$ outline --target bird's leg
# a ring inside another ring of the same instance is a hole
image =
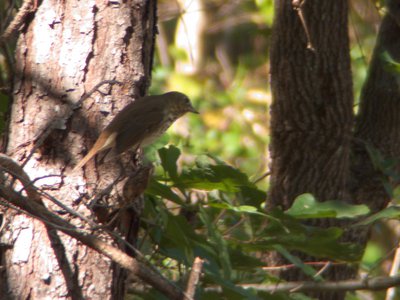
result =
[[[143,157],[143,153],[142,149],[139,145],[134,147],[132,152],[131,159],[132,166],[136,167],[135,168],[141,165],[142,157]]]

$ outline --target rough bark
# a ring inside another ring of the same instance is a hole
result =
[[[315,52],[305,48],[308,41],[298,15],[291,7],[291,1],[276,1],[276,16],[271,55],[271,73],[274,102],[272,109],[272,186],[270,192],[270,206],[289,207],[297,195],[306,192],[311,192],[320,200],[338,199],[368,205],[373,213],[385,207],[390,200],[389,189],[398,185],[400,167],[396,158],[400,157],[400,92],[397,73],[387,60],[398,63],[400,59],[400,10],[396,1],[388,1],[388,12],[382,21],[367,78],[361,94],[359,111],[355,124],[354,134],[350,131],[353,125],[351,83],[348,52],[347,23],[347,1],[325,1],[321,3],[307,1],[303,8],[306,23]],[[355,268],[339,267],[324,273],[324,277],[335,280],[350,278],[355,275]],[[365,246],[369,236],[368,227],[360,230],[347,230],[345,239]],[[345,293],[323,293],[316,296],[321,299],[343,299]],[[303,275],[295,272],[289,272],[282,275],[288,280],[302,280]],[[345,223],[320,221],[313,225],[328,226],[344,226]],[[281,263],[280,257],[274,257],[273,263]]]
[[[73,173],[72,168],[93,144],[100,131],[120,109],[135,98],[144,95],[149,85],[155,30],[156,0],[104,1],[100,0],[84,1],[64,1],[44,0],[25,25],[19,37],[16,53],[17,68],[14,84],[14,97],[11,115],[7,153],[22,164],[31,179],[43,177],[34,184],[45,190],[63,203],[95,221],[99,221],[99,207],[111,207],[106,213],[130,203],[134,199],[127,199],[123,191],[124,185],[137,170],[137,163],[132,163],[129,154],[121,158],[112,157],[101,163],[98,159],[92,161],[83,169]],[[10,246],[4,251],[6,270],[1,278],[6,282],[0,296],[22,299],[64,298],[121,299],[124,293],[124,272],[111,264],[110,260],[87,248],[79,245],[75,240],[53,231],[47,231],[43,225],[23,215],[13,213],[9,210],[6,215],[7,221],[0,240]],[[123,85],[105,85],[82,102],[81,107],[76,107],[82,96],[103,80],[119,80]],[[64,212],[63,216],[77,226],[86,227],[86,223]],[[131,236],[129,228],[123,228],[123,234]],[[115,243],[110,237],[103,233],[104,240]],[[54,204],[48,202],[47,207],[55,208]],[[124,220],[125,226],[131,226]]]
[[[350,146],[350,137],[353,118],[352,109],[352,86],[347,29],[347,0],[336,1],[332,0],[321,3],[313,1],[305,2],[304,11],[307,26],[315,51],[307,49],[307,38],[299,17],[289,1],[276,1],[276,14],[271,49],[271,84],[274,101],[271,110],[272,141],[271,145],[272,163],[271,189],[269,195],[271,204],[288,208],[296,196],[305,192],[313,193],[319,200],[343,199],[348,173]]]
[[[291,0],[276,0],[275,5],[275,16],[271,47],[271,84],[273,99],[271,110],[271,186],[269,192],[269,207],[280,206],[286,210],[298,195],[311,192],[319,201],[334,200],[348,201],[347,184],[350,172],[351,133],[353,122],[353,101],[347,23],[348,4],[346,0],[304,1],[304,5],[296,11]],[[346,279],[352,272],[339,267],[334,267],[324,273],[324,278],[335,280]],[[291,270],[282,274],[283,278],[289,280],[302,280],[306,276],[300,272]],[[315,296],[320,299],[340,299],[344,294],[321,293]],[[335,225],[327,219],[316,221],[313,225],[325,226]],[[272,264],[284,263],[281,257],[273,257]],[[305,18],[302,24],[300,13]],[[300,256],[305,260],[313,259]]]

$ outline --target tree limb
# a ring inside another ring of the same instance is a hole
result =
[[[325,291],[345,291],[368,290],[381,290],[400,285],[400,274],[395,276],[383,276],[354,280],[331,281],[319,282],[306,281],[302,282],[287,282],[275,284],[250,284],[240,285],[241,287],[254,289],[260,291],[271,293],[278,292],[292,292],[295,290],[296,292]],[[222,292],[222,288],[218,286],[219,287],[209,287],[205,288],[205,291],[210,292]]]
[[[186,292],[186,296],[190,299],[194,299],[197,284],[198,284],[201,274],[203,264],[204,260],[199,257],[196,257],[193,263],[192,269],[190,273],[187,285]]]
[[[48,210],[41,201],[40,196],[31,184],[28,176],[23,169],[19,167],[17,163],[5,155],[0,155],[0,166],[8,172],[18,177],[24,186],[28,196],[26,197],[18,193],[11,188],[4,185],[0,185],[0,197],[37,219],[45,223],[47,227],[61,231],[70,236],[78,240],[85,245],[104,255],[124,268],[130,271],[139,278],[164,294],[171,299],[183,299],[187,298],[181,289],[176,286],[165,278],[134,258],[129,256],[117,248],[110,245],[98,238],[79,229],[57,215]],[[33,197],[33,200],[27,197]]]
[[[30,0],[24,0],[24,1],[21,7],[11,23],[9,25],[2,35],[0,37],[0,43],[5,43],[15,32],[19,30],[19,29],[25,21],[29,13],[33,12],[37,8],[36,5],[37,5],[36,1]]]

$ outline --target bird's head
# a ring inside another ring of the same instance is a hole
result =
[[[191,102],[188,97],[184,94],[179,92],[170,92],[165,94],[163,95],[165,95],[169,105],[168,106],[170,112],[179,116],[180,116],[188,112],[196,113],[197,114],[199,113],[193,106]]]

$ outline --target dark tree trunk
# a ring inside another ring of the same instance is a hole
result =
[[[388,58],[399,64],[400,56],[400,10],[396,1],[388,1],[388,14],[383,18],[367,79],[364,85],[360,101],[360,108],[353,133],[353,106],[347,27],[347,1],[306,1],[301,11],[304,15],[305,24],[301,23],[298,13],[293,8],[291,0],[282,1],[276,0],[276,16],[271,51],[271,79],[274,102],[271,111],[271,125],[272,135],[271,152],[273,161],[269,202],[270,206],[290,207],[297,195],[307,192],[313,194],[321,201],[337,199],[359,204],[367,204],[373,213],[385,207],[391,198],[386,188],[397,186],[399,182],[399,164],[393,159],[400,157],[400,93],[397,72],[390,68]],[[334,280],[346,279],[354,276],[356,269],[344,266],[333,268],[324,273],[324,278]],[[346,230],[344,239],[365,246],[369,236],[368,228]],[[291,270],[282,274],[286,280],[302,280],[305,276],[299,272]],[[315,296],[320,299],[344,299],[344,293],[322,293]],[[346,222],[320,220],[312,224],[325,227],[334,225],[344,227]],[[274,255],[271,262],[278,265],[284,261],[281,257]],[[393,161],[389,168],[380,162],[376,158]],[[307,49],[307,42],[311,42],[316,51]],[[304,24],[309,32],[310,41],[308,41]],[[371,152],[375,153],[375,161],[371,157]],[[310,258],[300,255],[305,260]]]
[[[385,207],[391,199],[387,189],[390,186],[395,187],[399,182],[399,168],[398,159],[400,155],[400,96],[398,71],[391,67],[387,60],[400,63],[400,9],[395,5],[389,6],[389,13],[383,18],[371,62],[367,79],[363,87],[360,102],[360,108],[356,124],[354,150],[353,177],[354,181],[352,185],[354,197],[357,203],[365,203],[375,212]],[[392,164],[383,168],[382,162],[377,164],[372,161],[368,149],[380,155],[384,161],[392,160]]]
[[[119,110],[134,99],[145,94],[148,88],[152,63],[156,16],[156,0],[105,1],[101,0],[83,1],[70,0],[64,1],[44,0],[25,25],[19,39],[16,52],[17,63],[7,153],[23,165],[25,170],[32,180],[43,177],[34,184],[49,193],[63,203],[98,223],[100,217],[98,206],[116,209],[134,201],[130,196],[141,197],[133,192],[124,194],[124,184],[131,181],[137,169],[128,155],[122,157],[123,164],[115,158],[100,164],[98,159],[90,161],[84,169],[72,173],[72,168],[90,148],[101,130]],[[39,222],[8,210],[6,214],[7,223],[0,240],[10,246],[7,251],[3,251],[6,270],[2,273],[1,298],[36,299],[66,299],[123,299],[125,273],[96,252],[80,245],[73,239],[53,230],[48,230]],[[123,85],[105,85],[100,88],[102,93],[96,92],[83,101],[81,108],[76,106],[82,96],[103,80],[119,80]],[[119,231],[125,236],[129,236],[131,244],[135,242],[135,228],[131,229],[132,224],[137,224],[137,215],[124,219],[125,226]],[[74,216],[62,214],[76,226],[87,229],[89,225]],[[116,242],[104,233],[103,238],[111,243]],[[45,206],[55,209],[55,205],[46,201]]]
[[[272,141],[271,145],[272,163],[272,184],[269,195],[271,204],[289,208],[296,196],[306,192],[313,193],[319,200],[346,199],[345,190],[349,167],[350,138],[353,119],[352,106],[353,102],[349,50],[347,31],[347,0],[332,0],[320,2],[312,1],[305,1],[304,13],[314,50],[307,49],[307,38],[299,17],[293,8],[290,0],[285,1],[276,1],[276,13],[271,48],[271,83],[274,102],[271,111]]]
[[[291,0],[276,0],[275,5],[275,17],[271,48],[271,83],[273,98],[273,104],[271,110],[271,187],[269,191],[269,203],[270,207],[279,206],[285,209],[289,208],[296,197],[304,193],[312,193],[319,201],[334,200],[349,201],[347,187],[350,171],[351,132],[353,123],[353,102],[348,33],[347,29],[348,9],[348,0],[306,1],[302,9],[295,11]],[[324,278],[335,280],[344,279],[353,273],[346,270],[333,268],[324,273]],[[306,280],[304,273],[292,269],[282,274],[283,278],[289,280]],[[323,293],[315,296],[320,299],[335,299],[341,295]],[[334,224],[328,220],[318,220],[312,225],[329,226]],[[282,257],[273,257],[272,264],[283,264]],[[301,22],[300,13],[304,16],[304,23]],[[314,49],[307,47],[309,43]],[[313,259],[301,257],[305,260]]]

